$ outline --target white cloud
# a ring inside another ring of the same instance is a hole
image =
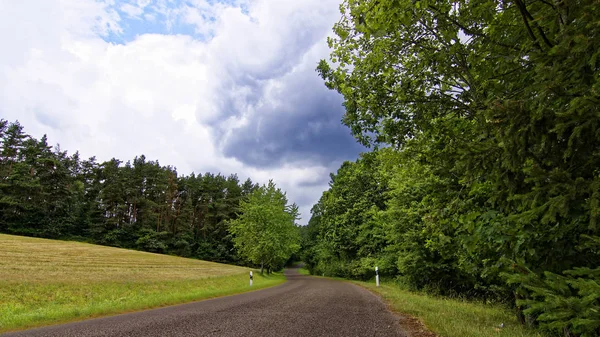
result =
[[[141,7],[132,4],[126,3],[127,4],[123,4],[120,8],[121,11],[134,18],[138,18],[144,13],[144,9]]]
[[[177,7],[165,0],[142,0],[114,3],[110,1],[57,0],[21,1],[0,0],[0,41],[4,49],[0,56],[0,118],[21,121],[28,133],[38,137],[47,132],[51,141],[72,152],[79,150],[84,157],[96,155],[100,161],[115,157],[126,161],[141,153],[164,164],[176,165],[180,173],[212,171],[227,174],[233,173],[264,183],[273,178],[288,194],[291,201],[302,200],[303,224],[308,221],[310,208],[327,185],[317,183],[335,167],[303,160],[288,162],[278,167],[264,168],[252,167],[222,153],[223,136],[246,124],[249,118],[259,118],[257,107],[277,103],[284,98],[277,95],[294,69],[313,72],[317,60],[326,52],[324,38],[339,15],[337,0],[274,1],[264,0],[211,4],[205,0],[190,1]],[[136,19],[158,20],[157,14],[164,15],[164,25],[171,27],[179,22],[193,25],[197,33],[204,35],[200,40],[184,35],[144,34],[122,45],[106,42],[108,36],[123,34],[123,21],[116,9]]]

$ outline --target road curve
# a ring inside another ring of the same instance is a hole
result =
[[[3,335],[4,337],[31,336],[57,337],[136,336],[173,336],[177,337],[190,336],[275,336],[279,337],[296,336],[399,336],[406,337],[399,324],[399,318],[387,310],[385,304],[377,297],[366,290],[349,283],[314,277],[299,275],[295,269],[285,271],[288,281],[282,285],[254,292],[168,307],[29,330]]]

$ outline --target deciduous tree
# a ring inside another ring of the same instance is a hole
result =
[[[240,205],[240,212],[238,218],[230,222],[229,230],[233,237],[234,244],[240,255],[261,266],[261,274],[266,266],[270,270],[274,267],[281,267],[300,247],[300,235],[295,223],[299,216],[298,207],[294,204],[288,204],[286,195],[271,181],[266,185],[264,185],[248,195],[247,200],[243,200]]]

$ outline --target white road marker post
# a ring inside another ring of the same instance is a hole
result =
[[[376,265],[375,269],[376,273],[376,286],[379,287],[380,285],[380,283],[378,271],[378,267]]]
[[[254,272],[250,271],[250,280],[249,278],[250,287],[252,287],[253,283],[253,273]]]

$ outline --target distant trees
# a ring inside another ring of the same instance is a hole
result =
[[[313,209],[307,237],[313,241],[304,244],[312,267],[321,272],[327,265],[331,273],[369,277],[365,264],[382,264],[389,275],[399,276],[413,287],[431,289],[443,293],[501,299],[516,305],[521,321],[569,336],[594,336],[600,334],[600,271],[599,267],[600,165],[600,11],[597,1],[479,1],[345,0],[341,6],[342,18],[334,27],[335,37],[328,39],[331,49],[330,62],[323,60],[317,69],[328,87],[344,95],[346,112],[343,120],[362,144],[390,147],[343,165],[332,179],[331,187]],[[365,238],[371,238],[375,249],[360,251]],[[370,184],[358,183],[357,174],[364,171]],[[369,194],[379,197],[368,201]]]
[[[285,194],[271,181],[266,185],[262,186],[252,192],[247,199],[241,201],[239,217],[230,222],[229,230],[233,237],[234,244],[240,255],[261,266],[261,274],[266,266],[269,272],[274,268],[283,266],[288,259],[300,249],[300,236],[299,229],[295,223],[299,216],[298,208],[295,204],[289,205]]]
[[[38,140],[24,133],[21,124],[0,120],[0,232],[51,238],[75,239],[108,245],[197,258],[214,261],[240,264],[245,262],[235,250],[232,237],[228,230],[229,222],[237,218],[241,201],[260,188],[249,179],[241,183],[236,175],[226,176],[210,173],[181,176],[173,166],[162,166],[156,161],[149,161],[142,155],[124,163],[116,158],[100,163],[93,157],[83,161],[77,153],[71,155],[57,147],[50,147],[45,136]]]
[[[312,208],[312,214],[304,240],[305,260],[309,269],[314,272],[340,276],[361,278],[373,275],[376,258],[380,256],[387,243],[384,232],[378,221],[378,212],[385,208],[388,197],[386,193],[388,188],[378,163],[379,159],[376,153],[365,153],[356,163],[344,162],[336,174],[331,174],[330,189],[324,192],[318,203]],[[380,260],[379,267],[384,267]]]

